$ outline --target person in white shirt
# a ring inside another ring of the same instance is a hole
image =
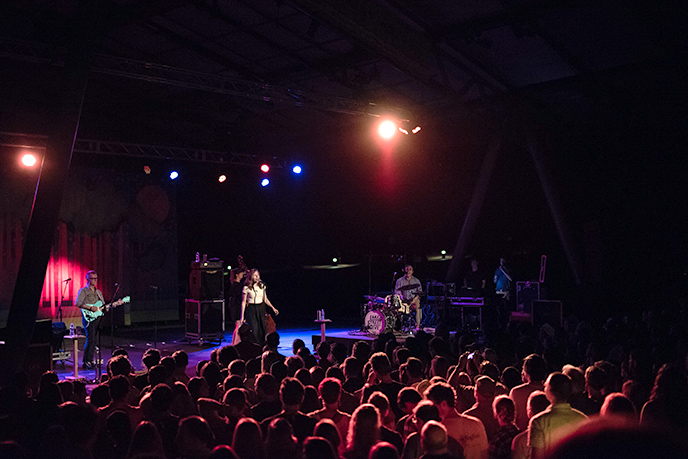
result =
[[[266,286],[261,280],[259,270],[253,269],[248,272],[242,294],[241,313],[241,322],[246,322],[251,328],[256,343],[263,347],[265,343],[266,329],[266,321],[265,316],[267,307],[271,308],[274,314],[278,315],[279,311],[275,308],[267,297]]]

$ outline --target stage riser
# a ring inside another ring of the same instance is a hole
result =
[[[339,333],[330,335],[326,335],[326,341],[331,344],[338,343],[344,344],[350,351],[356,341],[366,341],[372,343],[378,336],[367,335],[355,336],[343,336]],[[313,334],[312,337],[312,343],[314,348],[321,340],[321,336]],[[401,344],[405,343],[407,335],[400,335],[396,337],[397,342]]]

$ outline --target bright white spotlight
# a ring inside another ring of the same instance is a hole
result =
[[[223,183],[227,179],[226,175],[223,174],[218,177],[218,181],[221,183]]]
[[[179,177],[179,173],[176,171],[172,171],[169,176],[171,180],[174,180],[178,178]]]
[[[385,139],[391,139],[395,134],[397,130],[397,126],[393,122],[388,120],[389,121],[384,121],[379,125],[378,130],[379,135]]]
[[[263,178],[261,182],[261,186],[265,187],[269,185],[270,182],[268,178]]]
[[[401,127],[399,127],[398,130],[402,133],[406,135],[410,134],[409,133],[407,130]]]
[[[416,126],[412,131],[413,134],[414,132],[414,134],[420,131],[421,129],[421,127],[420,126]]]
[[[300,174],[302,171],[302,167],[299,165],[295,165],[292,169],[293,173],[298,174]]]
[[[29,167],[33,167],[37,162],[37,158],[32,154],[27,153],[22,156],[21,161],[23,165]]]
[[[332,262],[336,264],[337,262],[338,264],[338,258],[334,257],[333,259],[332,257]]]
[[[271,167],[267,164],[262,164],[260,168],[260,170],[264,173],[265,173],[269,172],[270,168]]]

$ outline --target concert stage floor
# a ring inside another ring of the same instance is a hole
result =
[[[196,342],[190,342],[185,339],[184,327],[180,325],[171,326],[158,327],[157,331],[152,327],[139,327],[115,330],[112,339],[105,331],[101,341],[103,362],[105,362],[111,357],[112,349],[125,348],[136,371],[142,371],[144,367],[141,361],[144,352],[150,348],[157,347],[163,356],[167,356],[178,350],[185,350],[189,356],[189,365],[187,371],[190,377],[195,375],[195,368],[198,362],[209,359],[212,351],[220,347],[231,344],[232,332],[227,332],[222,342],[204,343],[200,345]],[[292,355],[292,344],[297,339],[301,339],[312,352],[320,339],[320,325],[314,324],[300,324],[278,329],[280,336],[279,352],[287,356]],[[373,340],[374,337],[359,332],[356,324],[349,321],[339,326],[328,326],[326,333],[327,340],[333,342],[341,342],[349,346],[354,342],[360,340]],[[68,360],[53,362],[53,370],[57,372],[60,379],[66,379],[73,378],[74,367],[71,356]],[[96,380],[96,370],[84,370],[79,365],[78,376],[90,382]],[[84,341],[82,338],[79,342],[79,361],[82,355]],[[69,350],[69,343],[65,341],[65,347]],[[106,372],[104,363],[101,372]]]

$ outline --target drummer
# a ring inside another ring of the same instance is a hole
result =
[[[416,328],[420,329],[420,325],[422,317],[422,311],[420,305],[420,296],[422,289],[420,281],[413,275],[414,271],[413,267],[410,265],[406,265],[404,269],[405,275],[401,277],[396,281],[395,288],[395,294],[400,296],[402,302],[410,305],[412,310],[415,309],[416,313]]]

